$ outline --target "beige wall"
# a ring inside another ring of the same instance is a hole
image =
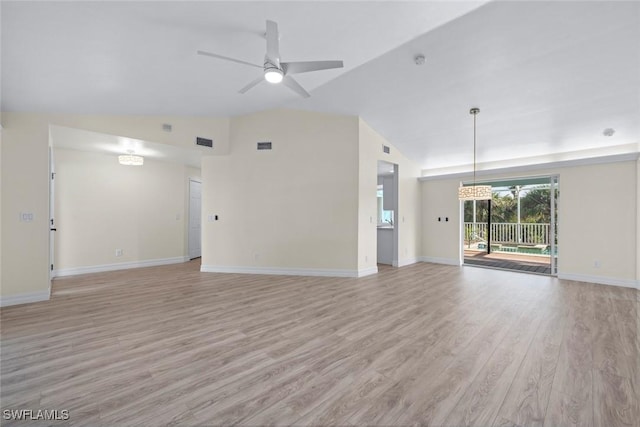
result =
[[[460,264],[460,203],[457,196],[457,189],[461,180],[455,179],[445,179],[421,182],[422,224],[422,254],[427,261],[458,265]],[[448,216],[449,221],[443,221]],[[438,217],[442,218],[442,221],[438,221]]]
[[[197,174],[197,169],[190,171],[182,164],[156,161],[147,158],[143,167],[121,166],[114,155],[55,148],[54,155],[56,170],[55,215],[57,225],[55,259],[55,269],[67,274],[88,267],[156,260],[186,257],[187,190],[187,174]],[[115,256],[115,249],[123,249],[123,256]]]
[[[211,118],[154,117],[59,115],[3,112],[2,117],[3,129],[2,133],[1,178],[2,215],[1,220],[2,247],[1,251],[2,261],[0,298],[47,291],[49,286],[48,199],[48,163],[49,125],[53,124],[157,142],[185,146],[193,146],[196,135],[211,135],[214,139],[216,155],[228,152],[229,119]],[[34,221],[29,223],[19,222],[19,212],[34,212]],[[163,123],[172,123],[173,133],[162,132],[161,127]]]
[[[637,244],[637,207],[638,181],[637,174],[638,162],[633,161],[578,166],[536,171],[528,175],[547,175],[558,174],[560,194],[558,213],[559,255],[558,276],[587,280],[594,279],[599,281],[631,286],[636,283],[638,255]],[[429,258],[440,259],[444,262],[458,262],[460,251],[460,206],[456,191],[461,179],[443,179],[422,182],[423,224],[423,254]],[[486,178],[521,177],[528,174],[511,174],[482,177]],[[450,216],[450,223],[437,223],[437,216]],[[595,261],[600,261],[600,267],[595,267]]]
[[[277,270],[300,271],[306,274],[353,274],[357,271],[358,172],[358,117],[331,115],[300,111],[276,110],[235,118],[231,122],[231,147],[229,156],[205,158],[202,165],[203,189],[203,271],[242,271],[273,272]],[[272,141],[272,151],[256,151],[258,141]],[[219,221],[208,222],[208,215],[219,215]]]
[[[405,157],[392,145],[360,118],[359,123],[359,201],[358,224],[358,266],[360,270],[370,269],[376,267],[377,259],[376,253],[377,237],[377,200],[376,196],[377,182],[377,166],[378,160],[382,160],[399,165],[398,200],[398,210],[395,221],[398,234],[398,260],[393,260],[395,265],[406,265],[416,262],[420,256],[421,222],[420,184],[417,179],[420,175],[420,170],[419,166]],[[390,154],[384,153],[382,149],[383,144],[390,147]]]

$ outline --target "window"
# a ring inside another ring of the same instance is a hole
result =
[[[383,210],[383,192],[382,185],[379,185],[377,189],[377,210],[378,214],[377,217],[378,221],[378,225],[394,225],[394,210]]]

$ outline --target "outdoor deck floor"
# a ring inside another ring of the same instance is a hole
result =
[[[551,271],[550,261],[549,257],[530,256],[522,254],[496,253],[487,254],[485,251],[464,250],[464,264],[486,267],[528,272],[532,273],[550,275]]]

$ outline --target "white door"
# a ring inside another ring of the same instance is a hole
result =
[[[190,178],[189,185],[189,232],[188,236],[189,240],[189,255],[190,259],[201,257],[201,182],[191,179]]]
[[[55,196],[55,175],[54,160],[53,147],[49,145],[49,169],[50,173],[49,177],[50,181],[49,206],[50,228],[49,238],[50,242],[50,280],[54,277],[55,244],[55,236],[56,228],[54,216]]]

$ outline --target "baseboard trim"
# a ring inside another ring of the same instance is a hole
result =
[[[310,276],[333,277],[364,277],[362,275],[375,274],[372,268],[360,270],[322,269],[290,268],[266,267],[250,267],[202,265],[201,272],[216,273],[251,274],[276,275]],[[377,273],[377,266],[374,271]]]
[[[407,259],[393,260],[392,265],[394,267],[402,267],[417,263],[420,260],[417,258],[405,258]]]
[[[45,290],[47,291],[42,291],[1,297],[0,298],[0,307],[3,307],[17,305],[50,300],[50,290]]]
[[[439,264],[451,265],[456,266],[460,266],[461,264],[460,260],[453,259],[447,258],[434,257],[422,256],[417,259],[421,262],[425,262]]]
[[[358,270],[357,275],[357,277],[363,277],[376,274],[378,273],[378,269],[376,265],[375,267],[372,267]]]
[[[181,263],[189,261],[189,256],[184,256],[182,257],[178,257],[159,259],[136,261],[121,263],[101,265],[69,268],[64,269],[54,270],[53,275],[55,277],[61,277],[85,274],[104,272],[137,268],[157,266]]]
[[[558,279],[575,281],[599,284],[605,285],[625,287],[629,288],[640,289],[640,281],[632,279],[625,279],[610,277],[565,273],[558,273]]]

